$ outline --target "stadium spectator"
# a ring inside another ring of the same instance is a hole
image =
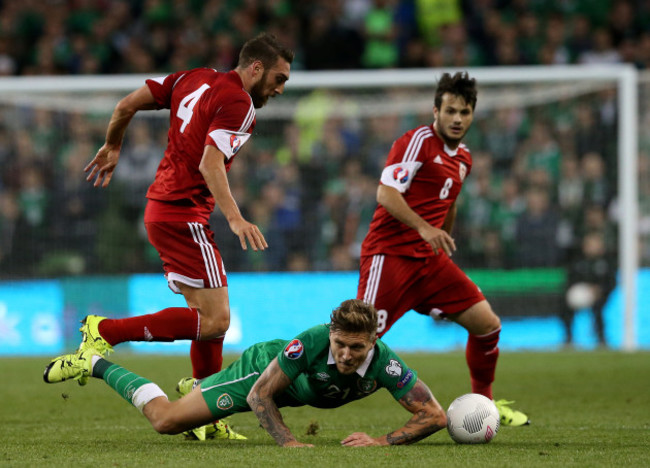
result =
[[[94,143],[87,136],[75,145],[74,150],[69,153],[56,173],[57,182],[51,192],[52,201],[50,234],[57,248],[47,253],[44,260],[45,265],[41,268],[47,275],[59,275],[89,273],[96,271],[97,265],[94,240],[99,230],[99,222],[92,214],[102,212],[105,204],[100,194],[82,179],[79,175],[83,173],[88,157],[94,151]]]
[[[129,206],[140,215],[143,200],[150,184],[154,178],[164,150],[154,139],[148,122],[140,118],[132,124],[124,145],[124,149],[121,151],[120,162],[115,171],[115,181],[121,185],[125,198],[125,205]]]
[[[594,320],[594,328],[598,344],[603,347],[607,347],[603,310],[609,296],[616,284],[617,263],[611,252],[607,250],[604,234],[598,231],[590,231],[585,234],[580,243],[580,252],[570,264],[567,281],[566,304],[561,317],[565,328],[565,345],[571,346],[573,342],[572,326],[575,312],[584,309],[590,309]]]
[[[553,135],[548,123],[540,119],[535,119],[532,124],[529,136],[521,145],[519,154],[513,168],[521,179],[524,173],[530,173],[536,170],[541,170],[547,173],[552,183],[556,184],[559,177],[561,156],[559,145]]]
[[[438,32],[446,26],[452,26],[461,23],[462,19],[461,0],[415,0],[415,19],[420,33],[427,43],[432,46],[441,46],[441,38]]]
[[[591,48],[581,53],[578,59],[578,63],[587,64],[615,64],[621,62],[621,56],[614,46],[610,32],[605,27],[595,28],[592,34],[593,44]]]
[[[15,74],[17,70],[17,64],[15,58],[11,55],[11,51],[9,49],[9,42],[8,38],[0,35],[0,76],[10,76]]]
[[[38,271],[45,254],[50,251],[50,244],[49,240],[50,228],[48,207],[51,203],[51,194],[46,185],[48,178],[43,168],[35,160],[26,160],[19,165],[19,180],[15,200],[19,211],[13,230],[12,250],[7,261],[8,271],[13,274],[25,274],[33,264]]]
[[[393,6],[389,0],[373,0],[373,4],[369,11],[365,15],[363,26],[363,33],[365,37],[365,46],[362,58],[362,64],[368,68],[389,68],[396,67],[399,61],[398,26],[395,20]]]
[[[499,238],[500,250],[502,257],[501,261],[506,268],[511,268],[516,264],[517,246],[516,234],[517,230],[517,220],[525,210],[525,200],[522,194],[519,181],[513,175],[502,179],[500,194],[496,201],[493,211],[491,226],[498,229],[500,234]],[[493,258],[492,262],[497,262]]]
[[[413,415],[404,426],[385,435],[374,437],[362,432],[355,432],[340,442],[344,446],[403,445],[414,443],[446,427],[446,414],[429,389],[405,363],[376,336],[377,312],[372,306],[356,300],[347,300],[332,312],[330,323],[310,328],[289,341],[280,339],[259,343],[245,350],[240,358],[224,370],[200,380],[192,378],[181,379],[177,387],[182,399],[170,402],[159,386],[142,377],[122,379],[126,375],[135,376],[132,372],[108,361],[92,348],[84,351],[55,358],[45,369],[44,379],[48,384],[74,379],[84,386],[91,377],[100,378],[128,402],[140,410],[158,433],[174,435],[188,430],[201,441],[214,436],[215,424],[204,425],[236,413],[253,411],[261,424],[278,445],[285,447],[309,447],[313,445],[299,442],[283,420],[278,408],[289,406],[310,406],[320,408],[335,408],[366,397],[381,388],[386,388],[395,400]],[[327,376],[325,385],[321,384],[323,374]]]
[[[0,191],[0,264],[5,271],[10,271],[12,268],[5,264],[5,260],[10,257],[13,250],[14,233],[16,226],[16,222],[20,214],[19,208],[15,198],[15,192],[8,190]]]
[[[357,69],[361,67],[363,50],[363,38],[359,30],[352,28],[341,22],[340,16],[333,16],[338,13],[324,5],[312,10],[305,21],[307,25],[303,45],[304,66],[309,70]],[[329,3],[336,4],[339,2],[334,1]]]
[[[551,197],[548,190],[540,186],[536,186],[527,190],[526,195],[526,209],[517,220],[515,237],[517,246],[516,258],[518,267],[524,267],[529,268],[558,266],[562,258],[562,253],[558,243],[558,234],[560,219],[557,212],[551,205]]]
[[[584,194],[583,199],[586,204],[596,204],[604,207],[608,205],[611,199],[612,194],[610,192],[609,182],[606,176],[606,171],[605,162],[600,154],[596,152],[590,152],[583,155],[581,163],[581,167],[584,180]]]
[[[584,206],[584,181],[577,156],[568,155],[562,159],[561,168],[561,175],[557,189],[557,198],[560,215],[562,219],[562,229],[566,229],[569,240],[568,243],[572,244],[575,233],[575,227],[580,223]]]

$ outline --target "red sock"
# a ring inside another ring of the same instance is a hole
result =
[[[494,380],[497,361],[499,353],[498,345],[500,328],[486,335],[469,335],[466,348],[466,360],[470,371],[472,392],[481,394],[491,399],[493,398],[492,391],[492,384]]]
[[[193,371],[193,377],[199,379],[205,378],[221,370],[223,359],[222,353],[223,349],[224,336],[210,340],[202,341],[193,341],[191,345],[190,355]]]
[[[171,341],[185,339],[195,340],[199,337],[200,321],[198,311],[191,308],[174,307],[164,309],[156,313],[128,318],[120,319],[106,319],[101,321],[98,326],[99,331],[103,338],[111,345],[129,341]]]

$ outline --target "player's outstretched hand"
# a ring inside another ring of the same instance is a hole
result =
[[[109,184],[120,156],[120,148],[111,146],[104,144],[98,151],[94,158],[89,163],[85,168],[84,172],[89,173],[86,180],[90,182],[94,181],[93,186],[96,187],[101,186],[106,188]]]
[[[439,249],[442,249],[450,257],[456,249],[455,242],[453,238],[444,230],[431,226],[427,226],[427,228],[419,233],[422,238],[431,246],[437,256]]]
[[[314,445],[312,444],[308,444],[302,443],[294,440],[292,441],[287,442],[282,446],[285,447],[312,447],[313,449]]]
[[[243,250],[247,250],[247,241],[254,251],[265,250],[268,246],[268,245],[263,235],[257,226],[249,222],[242,218],[230,222],[230,229],[239,237],[241,246]]]
[[[368,446],[381,445],[378,441],[367,434],[360,432],[355,432],[347,437],[341,441],[341,445],[349,447],[359,447]]]

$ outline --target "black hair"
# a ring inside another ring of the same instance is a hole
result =
[[[294,56],[294,52],[280,43],[274,35],[266,33],[262,33],[244,44],[240,52],[239,57],[238,66],[245,68],[256,60],[260,60],[266,70],[273,67],[280,56],[289,63],[292,63]]]
[[[444,73],[438,82],[435,95],[434,104],[436,109],[440,110],[442,103],[442,96],[446,93],[462,97],[474,110],[477,100],[477,92],[476,79],[470,78],[467,72],[456,72],[453,76],[448,73]]]

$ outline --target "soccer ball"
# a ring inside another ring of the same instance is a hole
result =
[[[593,289],[588,283],[576,283],[569,288],[566,295],[566,299],[568,304],[571,309],[578,310],[586,308],[590,308],[593,306],[596,299]]]
[[[493,401],[482,395],[474,393],[468,393],[457,398],[452,402],[447,411],[447,429],[451,437],[455,442],[463,444],[473,444],[486,443],[493,439],[498,431],[500,423],[500,415]]]

